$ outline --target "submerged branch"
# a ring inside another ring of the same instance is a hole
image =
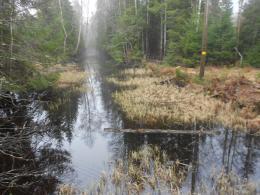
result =
[[[215,131],[217,130],[211,131],[206,131],[200,130],[196,131],[192,130],[174,130],[166,129],[168,130],[162,129],[120,129],[108,128],[103,129],[107,132],[129,133],[144,134],[186,134],[195,135],[202,134],[211,135],[220,134],[220,131]]]

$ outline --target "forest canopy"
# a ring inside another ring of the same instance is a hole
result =
[[[6,84],[2,87],[15,88],[28,87],[28,82],[33,81],[30,79],[36,76],[37,80],[32,82],[40,83],[41,87],[47,87],[55,77],[54,75],[43,76],[38,73],[35,68],[35,65],[39,63],[44,66],[51,66],[56,63],[65,62],[69,60],[78,53],[77,44],[79,28],[80,25],[74,10],[69,0],[3,0],[0,4],[0,68],[1,78],[5,80]],[[7,87],[7,83],[12,85]]]
[[[206,6],[206,0],[123,0],[115,0],[103,2],[102,0],[98,0],[97,5],[97,12],[95,18],[98,22],[98,46],[107,52],[113,59],[119,63],[135,63],[143,58],[160,60],[172,66],[181,65],[192,67],[199,65],[200,57],[204,15]],[[257,0],[239,1],[239,9],[238,14],[233,14],[233,4],[231,0],[208,0],[208,52],[207,63],[213,65],[232,65],[240,62],[240,54],[244,57],[243,65],[260,66],[259,47],[259,43],[260,37],[259,33],[260,27],[258,14],[260,10],[260,2]]]

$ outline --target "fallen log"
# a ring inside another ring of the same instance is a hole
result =
[[[216,135],[221,133],[221,132],[216,130],[212,131],[198,130],[197,131],[191,130],[174,130],[166,129],[168,130],[162,129],[120,129],[110,128],[106,128],[103,130],[107,132],[124,133],[128,133],[145,134],[181,134],[198,135],[202,134],[209,135]]]

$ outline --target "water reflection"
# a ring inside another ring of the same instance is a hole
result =
[[[29,111],[30,103],[32,101],[23,101],[18,95],[10,94],[0,100],[8,103],[1,104],[0,145],[0,193],[4,195],[7,194],[47,194],[53,192],[59,182],[59,177],[67,171],[72,170],[70,166],[70,154],[66,151],[60,148],[53,147],[52,143],[38,140],[42,140],[44,129],[40,131],[35,130],[31,124],[32,118]]]
[[[103,129],[109,127],[122,128],[130,125],[123,122],[120,113],[111,98],[111,92],[114,89],[104,80],[102,67],[100,67],[97,61],[90,61],[86,62],[86,70],[91,73],[88,82],[92,89],[84,94],[79,102],[77,119],[74,125],[74,135],[77,137],[69,147],[73,150],[72,157],[80,182],[75,184],[85,188],[88,184],[97,180],[103,170],[107,170],[107,164],[116,159],[123,159],[127,162],[129,155],[132,151],[136,151],[145,145],[149,145],[156,146],[165,151],[169,157],[171,161],[178,159],[184,164],[191,167],[187,173],[185,182],[182,187],[183,192],[191,193],[200,191],[205,186],[211,188],[213,184],[212,179],[213,175],[219,173],[223,170],[227,173],[231,172],[235,172],[241,177],[255,182],[259,182],[260,174],[260,142],[259,137],[243,134],[239,134],[226,129],[221,130],[221,135],[213,136],[175,135],[151,134],[144,135],[132,134],[104,133]]]
[[[31,137],[25,142],[21,144],[21,148],[24,154],[30,153],[29,158],[33,159],[33,163],[29,162],[19,162],[15,163],[15,168],[28,167],[28,170],[35,170],[49,174],[41,175],[41,177],[26,178],[26,180],[33,181],[37,180],[37,183],[33,183],[34,189],[39,189],[39,194],[44,191],[49,192],[55,189],[57,182],[60,180],[67,183],[71,183],[80,188],[84,189],[92,183],[97,182],[102,171],[108,171],[108,163],[116,159],[122,159],[127,162],[129,155],[132,151],[136,151],[145,145],[152,145],[164,150],[169,157],[171,161],[179,160],[182,163],[191,167],[186,169],[186,179],[182,186],[183,193],[186,194],[200,191],[204,186],[212,187],[213,183],[212,176],[222,171],[229,172],[235,172],[242,178],[248,179],[250,181],[259,182],[260,174],[260,138],[255,136],[243,134],[238,134],[227,129],[222,129],[221,135],[213,136],[204,136],[152,134],[143,135],[131,134],[105,133],[103,128],[122,128],[129,125],[124,123],[117,107],[112,100],[111,95],[112,87],[104,79],[104,72],[108,72],[106,68],[102,68],[96,58],[89,58],[85,63],[89,76],[85,79],[89,89],[85,92],[73,91],[58,91],[48,94],[47,102],[34,102],[29,105],[30,109],[22,109],[15,111],[6,110],[4,111],[8,117],[12,117],[14,112],[18,116],[24,116],[15,120],[15,126],[23,126],[25,122],[29,122],[32,127],[41,133]],[[1,172],[5,172],[11,169],[12,159],[1,154],[0,159]]]

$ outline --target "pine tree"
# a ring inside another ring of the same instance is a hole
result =
[[[240,35],[240,46],[239,44],[240,49],[245,56],[245,60],[251,65],[259,68],[260,66],[260,54],[259,56],[260,50],[260,19],[259,15],[260,11],[260,1],[258,0],[250,0],[246,6],[245,5],[244,11],[242,14],[241,34]]]
[[[169,0],[167,7],[168,8],[167,13],[168,17],[167,21],[168,31],[168,45],[166,57],[167,62],[172,65],[179,65],[179,64],[183,65],[187,63],[192,64],[191,60],[194,55],[198,53],[198,42],[196,42],[198,38],[198,32],[196,32],[196,26],[194,22],[194,18],[192,14],[193,12],[191,3],[187,0],[179,1],[181,0]],[[194,44],[188,42],[194,40]]]
[[[235,45],[235,29],[232,22],[232,3],[230,0],[226,0],[219,3],[217,3],[213,4],[209,20],[209,28],[208,47],[209,63],[217,65],[224,64],[229,64],[234,62],[235,58],[235,53],[234,49]]]

